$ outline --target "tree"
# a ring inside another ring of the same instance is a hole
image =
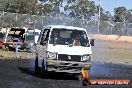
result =
[[[103,11],[105,12],[101,12],[101,16],[100,20],[105,21],[111,21],[112,19],[111,20],[112,17],[109,11]]]
[[[49,14],[47,13],[54,14],[60,14],[60,8],[62,5],[63,0],[41,0],[41,5],[40,3],[41,7],[41,8],[38,9],[41,10],[42,14]]]
[[[132,9],[128,9],[130,10],[127,10],[126,17],[126,19],[128,23],[132,23]]]
[[[70,18],[71,17],[75,17],[79,19],[89,19],[93,16],[95,15],[95,8],[96,10],[95,3],[93,1],[85,0],[68,0],[67,3],[67,5],[65,7],[65,11],[69,11]]]
[[[103,21],[108,21],[112,20],[112,18],[111,20],[112,16],[109,11],[105,11],[101,6],[100,9],[100,20]],[[99,15],[99,6],[96,6],[97,10],[96,8],[95,14]]]
[[[114,8],[114,21],[117,22],[124,22],[126,19],[126,15],[127,9],[124,7],[116,7],[118,8]]]
[[[36,3],[36,0],[4,0],[0,3],[3,4],[0,6],[2,6],[1,10],[3,11],[15,13],[27,13],[36,14],[37,13],[37,9],[38,7]]]
[[[0,9],[3,11],[15,13],[30,14],[39,14],[39,15],[43,14],[52,13],[54,12],[59,13],[60,11],[59,12],[59,7],[61,3],[62,0],[44,0],[46,1],[40,4],[38,4],[36,0],[6,0],[2,1],[2,0],[0,2],[3,4],[0,4],[1,9],[0,7]]]

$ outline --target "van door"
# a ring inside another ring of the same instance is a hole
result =
[[[42,37],[38,38],[41,40],[37,41],[40,43],[37,45],[38,59],[38,64],[41,68],[42,62],[43,61],[41,60],[46,59],[46,53],[47,49],[46,51],[47,47],[48,41],[50,29],[45,29],[40,36]]]

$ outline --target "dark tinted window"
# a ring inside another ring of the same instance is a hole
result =
[[[34,41],[34,35],[26,35],[26,42],[31,43],[35,42]]]
[[[28,30],[27,34],[32,35],[34,34],[34,32],[29,32]],[[38,34],[40,33],[36,32],[35,31],[35,35],[40,35]]]
[[[49,29],[45,29],[43,33],[42,34],[40,43],[43,44],[47,43],[49,36],[50,29],[49,31]]]

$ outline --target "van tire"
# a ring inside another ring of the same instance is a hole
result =
[[[34,66],[35,72],[35,74],[40,74],[41,70],[41,69],[38,65],[38,56],[36,56],[35,63],[35,68]]]

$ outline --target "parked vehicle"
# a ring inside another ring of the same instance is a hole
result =
[[[0,48],[2,48],[5,35],[5,33],[1,32],[0,33]]]
[[[5,50],[14,49],[15,49],[17,43],[19,45],[19,49],[24,49],[25,47],[25,42],[24,44],[25,38],[25,33],[27,30],[27,28],[23,27],[25,28],[23,28],[14,27],[10,29],[6,34],[4,38],[4,42],[2,48],[3,50],[7,49]]]
[[[35,51],[35,46],[37,42],[39,35],[41,31],[42,30],[36,29],[34,30],[27,30],[26,35],[25,39],[26,38],[25,40],[26,48],[27,51],[31,52]]]
[[[46,72],[59,72],[71,74],[78,75],[82,74],[81,73],[82,68],[84,68],[85,71],[90,71],[91,63],[92,56],[90,55],[92,54],[91,47],[92,46],[94,45],[94,40],[92,39],[90,40],[85,29],[77,27],[68,26],[58,25],[48,25],[43,28],[40,34],[36,47],[36,51],[35,68],[35,72],[37,73],[41,72],[42,74],[46,74]]]

